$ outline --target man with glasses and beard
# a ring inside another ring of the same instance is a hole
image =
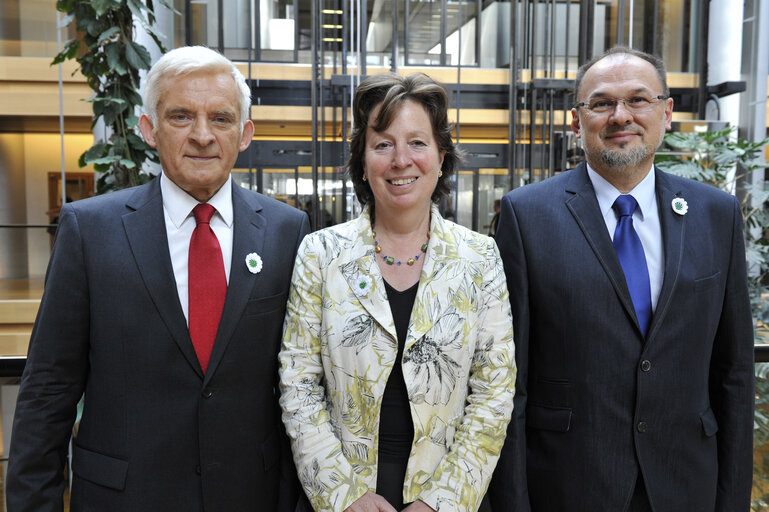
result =
[[[587,162],[554,178],[509,192],[503,199],[496,239],[504,262],[513,313],[518,374],[514,409],[504,449],[489,491],[494,511],[732,511],[749,509],[751,487],[754,374],[752,322],[748,295],[741,211],[737,200],[717,188],[663,173],[653,165],[655,152],[671,122],[673,105],[662,60],[639,51],[618,46],[584,64],[578,71],[571,127],[584,146]]]

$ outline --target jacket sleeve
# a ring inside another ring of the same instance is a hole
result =
[[[70,205],[65,205],[62,210],[56,240],[49,264],[44,293],[31,337],[28,356],[22,379],[15,413],[9,459],[6,492],[8,509],[18,512],[54,512],[63,510],[63,493],[65,486],[63,471],[67,456],[67,450],[76,413],[76,405],[83,392],[88,371],[89,323],[89,304],[88,281],[84,260],[82,238],[75,213]]]
[[[301,492],[288,438],[285,432],[285,425],[281,426],[280,446],[281,450],[281,473],[278,508],[278,512],[294,512]],[[302,241],[309,231],[309,223],[307,215],[302,212],[300,225],[297,237],[292,254],[296,253]],[[279,387],[279,376],[275,385]]]
[[[473,511],[478,509],[487,489],[505,439],[507,426],[513,409],[513,399],[516,374],[512,316],[510,311],[507,286],[502,265],[494,240],[487,239],[485,269],[478,285],[481,299],[475,324],[461,327],[475,334],[475,345],[468,383],[469,389],[463,417],[455,432],[453,442],[429,481],[424,486],[419,498],[436,510],[458,511]]]
[[[507,437],[488,492],[493,512],[529,512],[531,508],[528,495],[526,459],[526,421],[528,358],[528,347],[530,328],[527,263],[519,225],[514,208],[508,195],[502,198],[499,220],[495,239],[498,245],[507,280],[514,326],[517,375],[515,386],[514,408],[507,432]]]
[[[319,251],[323,250],[321,244],[313,244],[314,237],[310,234],[301,244],[294,269],[284,325],[284,334],[280,356],[280,379],[282,415],[291,444],[300,482],[315,511],[342,511],[368,491],[367,485],[358,477],[353,467],[343,453],[341,442],[330,421],[327,404],[321,348],[322,317],[324,280],[318,263]]]
[[[752,484],[754,391],[754,343],[751,310],[746,277],[746,266],[741,211],[735,197],[733,212],[732,248],[726,283],[724,302],[711,358],[710,375],[710,393],[711,407],[717,419],[718,477],[715,511],[749,510]]]

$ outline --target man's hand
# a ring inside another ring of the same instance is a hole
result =
[[[435,510],[424,502],[420,500],[417,500],[405,508],[402,512],[435,512]]]
[[[395,508],[388,503],[386,499],[379,495],[369,491],[358,499],[351,505],[344,510],[344,512],[397,512]]]

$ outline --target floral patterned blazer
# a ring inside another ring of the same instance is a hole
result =
[[[513,408],[515,365],[512,322],[505,276],[494,240],[442,219],[433,205],[429,241],[401,361],[414,427],[414,438],[402,493],[406,503],[420,499],[438,511],[475,511],[479,507],[496,464]],[[368,208],[358,219],[308,235],[299,248],[289,296],[281,354],[281,407],[302,486],[316,511],[342,511],[368,491],[376,491],[380,408],[385,385],[397,355],[397,336],[382,277],[377,263]]]

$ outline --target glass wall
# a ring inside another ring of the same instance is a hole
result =
[[[188,2],[186,13],[186,26],[189,30],[188,39],[190,45],[203,45],[216,48],[220,48],[220,20],[224,23],[227,19],[219,17],[218,6],[218,0],[197,0]],[[221,31],[223,37],[224,31]]]
[[[703,7],[702,2],[694,2],[690,0],[661,0],[657,2],[641,1],[614,0],[597,2],[595,21],[596,30],[601,30],[601,36],[596,36],[596,53],[615,44],[622,44],[661,55],[666,64],[668,71],[681,72],[697,72],[697,46],[699,41],[701,20]]]
[[[477,65],[476,39],[478,20],[478,12],[481,2],[476,0],[461,0],[446,2],[423,0],[404,0],[405,11],[398,26],[399,39],[403,39],[407,53],[404,57],[404,62],[408,65],[424,66],[428,65],[455,65],[472,66]]]
[[[261,61],[291,61],[295,59],[293,51],[297,49],[297,36],[298,32],[297,19],[297,8],[295,0],[280,0],[268,2],[261,2],[259,8],[259,39],[261,51]]]
[[[368,64],[391,67],[394,57],[396,66],[478,66],[492,68],[509,66],[510,2],[481,0],[368,0],[360,3],[365,7],[365,48]],[[294,0],[173,0],[172,5],[181,15],[171,15],[168,47],[190,44],[202,44],[219,49],[232,59],[247,60],[250,41],[251,60],[267,62],[310,62],[312,3]],[[597,0],[594,7],[592,38],[594,54],[618,42],[661,54],[669,71],[696,72],[703,5],[689,0],[660,0],[656,2],[621,0]],[[516,34],[519,39],[521,56],[533,47],[536,61],[524,60],[522,68],[534,66],[538,69],[553,67],[554,71],[575,70],[577,66],[580,11],[580,0],[515,2]],[[3,0],[0,4],[0,55],[53,57],[57,51],[55,0]],[[319,8],[323,43],[328,51],[341,51],[344,37],[355,36],[358,12],[350,19],[349,2],[324,0]],[[70,27],[62,37],[66,40],[75,34]]]
[[[469,169],[463,168],[456,174],[456,187],[450,198],[442,205],[442,212],[445,216],[448,212],[453,214],[457,223],[484,234],[488,234],[495,212],[495,201],[501,199],[503,195],[512,188],[509,172],[507,168],[485,168]]]
[[[242,187],[260,192],[304,211],[308,214],[312,226],[316,214],[318,219],[318,228],[328,227],[353,218],[358,215],[352,182],[346,178],[344,168],[338,167],[320,166],[318,174],[317,203],[311,166],[298,166],[294,168],[269,168],[261,167],[250,170],[246,169],[233,169],[233,180]]]

